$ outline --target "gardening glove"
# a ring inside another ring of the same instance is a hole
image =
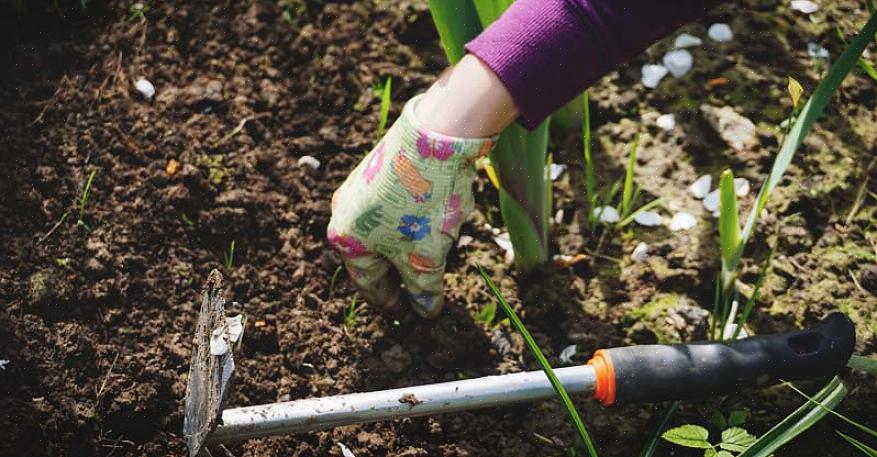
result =
[[[427,130],[420,125],[414,115],[414,109],[421,96],[416,96],[407,103],[400,117],[382,139],[353,171],[332,197],[332,214],[327,233],[329,243],[342,257],[347,271],[367,302],[389,313],[399,306],[404,297],[418,314],[427,318],[437,316],[443,308],[443,276],[447,253],[458,235],[461,224],[474,207],[472,186],[476,173],[474,163],[479,156],[486,156],[497,138],[456,138]],[[401,291],[399,278],[404,287]]]

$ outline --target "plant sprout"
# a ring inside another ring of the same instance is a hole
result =
[[[377,129],[377,140],[379,141],[384,134],[387,123],[391,101],[391,96],[392,78],[388,77],[382,87],[378,90],[380,94],[381,98],[379,121]]]
[[[79,213],[77,221],[77,225],[82,226],[87,232],[91,232],[91,227],[86,223],[84,219],[86,211],[86,208],[90,194],[91,187],[97,170],[92,170],[87,179],[82,191],[79,202]]]
[[[235,243],[234,239],[230,243],[228,250],[224,254],[224,262],[227,269],[232,269],[234,265]]]
[[[348,331],[354,328],[358,322],[359,312],[356,295],[354,295],[349,306],[346,310],[344,314],[344,326]]]

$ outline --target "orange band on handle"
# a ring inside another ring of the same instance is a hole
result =
[[[598,350],[594,354],[594,356],[586,363],[594,368],[596,384],[594,396],[603,406],[610,406],[615,403],[616,393],[615,372],[609,355],[603,350]]]

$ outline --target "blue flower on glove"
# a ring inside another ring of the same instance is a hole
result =
[[[427,236],[430,231],[430,218],[425,216],[423,217],[418,217],[414,215],[405,215],[401,217],[401,221],[398,230],[400,233],[412,240],[417,241]]]

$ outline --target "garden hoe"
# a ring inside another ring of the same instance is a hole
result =
[[[309,432],[345,425],[492,407],[551,398],[555,393],[545,374],[541,370],[372,392],[341,395],[227,409],[223,405],[234,368],[233,347],[239,336],[240,322],[224,315],[220,272],[213,270],[203,292],[187,386],[184,431],[190,457],[211,455],[208,448],[222,443],[258,437]],[[673,345],[645,345],[598,350],[588,364],[556,369],[555,374],[569,393],[589,394],[606,406],[621,403],[678,400],[724,395],[749,387],[765,386],[779,381],[823,377],[835,374],[848,362],[856,342],[853,323],[844,314],[834,313],[810,329],[777,335],[756,336],[729,342],[709,342]]]

